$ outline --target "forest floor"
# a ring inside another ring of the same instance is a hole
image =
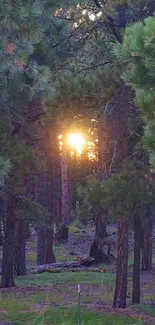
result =
[[[150,272],[142,272],[141,277],[141,304],[138,306],[131,306],[132,280],[133,250],[133,237],[131,232],[129,244],[130,249],[129,260],[128,297],[128,307],[123,310],[119,310],[111,308],[115,283],[115,263],[101,266],[107,271],[104,273],[82,272],[75,272],[31,274],[21,277],[16,278],[16,287],[9,289],[0,289],[0,325],[74,325],[78,324],[78,309],[77,284],[81,283],[81,325],[133,325],[150,324],[155,325],[155,246],[154,249],[154,259],[153,257],[154,269]],[[56,259],[61,262],[74,260],[78,257],[85,257],[89,255],[89,251],[94,235],[94,229],[89,227],[80,229],[74,226],[70,228],[69,239],[67,243],[55,246]],[[36,265],[36,232],[32,230],[31,238],[27,244],[27,267],[32,267]],[[112,254],[116,255],[116,248],[117,238],[115,224],[108,227],[108,232],[109,238],[114,242]],[[2,252],[0,252],[0,260],[1,262]]]

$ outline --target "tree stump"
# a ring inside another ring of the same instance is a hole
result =
[[[59,242],[67,241],[69,233],[69,228],[67,226],[63,225],[62,224],[58,230],[55,235],[55,239]]]
[[[103,248],[98,246],[96,242],[96,240],[94,240],[92,245],[90,249],[90,257],[94,258],[96,264],[97,263],[108,263],[109,261],[108,256],[104,253]]]

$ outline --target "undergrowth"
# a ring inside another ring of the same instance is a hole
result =
[[[7,317],[7,321],[11,322],[15,322],[15,324],[20,325],[50,325],[48,324],[57,325],[74,325],[78,324],[78,317],[77,308],[71,307],[70,309],[56,308],[51,308],[47,310],[43,313],[39,313],[38,315],[32,313],[28,314],[18,313],[12,313]],[[112,315],[102,312],[103,313],[87,310],[82,310],[81,317],[81,325],[118,325],[143,325],[144,323],[139,319],[132,318],[121,316],[116,314]]]
[[[54,273],[48,273],[44,272],[46,273],[32,275],[34,274],[25,276],[19,277],[15,280],[18,285],[40,285],[47,286],[52,285],[73,284],[71,283],[75,284],[82,283],[80,284],[99,285],[114,282],[116,276],[112,273],[108,273],[78,272],[74,272]]]

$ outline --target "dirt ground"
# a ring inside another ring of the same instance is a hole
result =
[[[72,276],[67,274],[62,275],[37,275],[21,277],[17,280],[18,287],[10,289],[0,289],[0,299],[4,299],[7,295],[14,296],[17,301],[22,301],[30,306],[31,311],[39,312],[45,310],[49,306],[68,306],[77,304],[77,281],[81,282],[82,293],[81,298],[81,302],[83,306],[89,308],[112,314],[114,313],[132,316],[141,316],[145,323],[146,324],[155,324],[155,310],[152,316],[150,309],[154,310],[155,304],[155,240],[153,244],[153,250],[154,254],[153,259],[154,269],[150,272],[141,272],[141,307],[146,305],[150,308],[148,314],[144,308],[139,309],[131,307],[132,281],[133,247],[133,235],[131,232],[129,240],[129,270],[128,293],[128,308],[124,310],[115,310],[111,308],[112,301],[115,282],[115,263],[108,265],[102,265],[106,270],[106,275],[96,274],[90,275],[88,271],[88,275],[78,272]],[[57,261],[61,261],[76,260],[77,257],[85,257],[89,255],[89,249],[94,237],[94,228],[88,227],[80,229],[71,226],[68,242],[60,245],[56,244],[54,249],[56,255]],[[31,237],[27,244],[26,252],[27,260],[27,267],[30,268],[36,265],[36,233],[34,229],[31,229]],[[117,243],[117,233],[115,224],[108,226],[108,238],[113,241],[113,247],[112,252],[116,257]],[[5,307],[3,311],[3,301],[0,300],[0,306],[1,314],[6,312]],[[0,265],[1,267],[2,251],[0,247]]]

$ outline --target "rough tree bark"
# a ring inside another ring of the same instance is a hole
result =
[[[118,248],[117,255],[116,276],[116,281],[113,305],[114,308],[126,308],[126,303],[127,287],[128,267],[128,221],[123,218],[121,220],[121,217],[118,223]]]
[[[141,240],[141,222],[140,218],[137,217],[135,220],[134,225],[134,256],[133,275],[133,284],[132,299],[132,303],[135,304],[139,304],[140,302],[140,258]]]
[[[0,218],[0,246],[3,246],[3,240],[2,227],[2,220]]]
[[[41,265],[45,264],[45,255],[46,239],[46,228],[44,227],[38,227],[37,232],[37,265]]]
[[[45,264],[55,263],[56,261],[55,255],[53,250],[54,236],[54,229],[52,225],[46,228],[46,241],[45,258]]]
[[[15,242],[14,259],[14,273],[19,276],[21,275],[25,275],[26,271],[25,251],[26,249],[26,240],[28,225],[22,220],[18,220],[16,226],[16,238]]]
[[[151,215],[143,221],[143,236],[142,253],[142,271],[151,270],[152,270],[152,247],[153,229],[153,215]]]
[[[1,286],[3,288],[11,287],[15,286],[14,277],[14,247],[15,239],[16,219],[16,211],[18,203],[18,202],[17,198],[11,195],[9,195],[7,199],[7,207],[5,225],[6,225],[5,229],[5,233],[3,249],[2,273]]]
[[[58,130],[56,128],[56,122],[54,125],[50,125],[48,134],[49,134],[47,137],[49,140],[51,135],[53,140],[52,143],[47,150],[48,158],[48,165],[47,182],[46,193],[47,206],[49,213],[48,222],[48,226],[46,230],[46,237],[45,258],[45,263],[47,264],[56,262],[56,260],[53,248],[54,240],[54,223],[58,222],[59,218],[59,205],[61,201],[61,173],[60,158],[60,154],[58,145],[57,141],[57,134]]]
[[[101,212],[102,211],[96,211],[95,224],[96,229],[95,232],[95,238],[92,245],[90,249],[90,257],[91,257],[95,258],[95,262],[98,263],[104,263],[108,262],[108,257],[105,253],[104,250],[104,246],[105,238],[107,235],[106,228],[106,224],[104,220],[104,218]]]
[[[56,148],[52,148],[52,153],[51,157],[49,157],[50,166],[54,166],[52,168],[51,186],[51,190],[53,194],[53,197],[51,201],[51,207],[50,209],[53,216],[56,216],[59,212],[59,202],[61,202],[60,217],[61,218],[54,218],[52,222],[56,222],[58,230],[57,231],[56,237],[59,241],[63,241],[67,240],[68,236],[68,225],[70,221],[69,204],[69,192],[68,171],[68,162],[67,151],[64,144],[62,148],[62,152],[61,159],[60,158],[60,154],[61,153],[54,149]],[[59,186],[59,178],[60,179],[61,189]],[[56,138],[56,131],[54,135],[52,136]],[[57,192],[57,196],[56,198],[56,194]],[[57,179],[56,177],[57,174]],[[60,196],[61,193],[61,198]]]
[[[47,172],[41,175],[40,176],[40,182],[38,194],[38,198],[41,205],[47,209],[49,213],[48,224],[44,227],[38,229],[38,255],[37,261],[39,265],[40,264],[52,263],[56,261],[53,249],[54,237],[54,222],[58,221],[60,213],[59,208],[60,210],[61,194],[61,174],[60,159],[60,155],[57,136],[58,129],[57,128],[57,124],[55,120],[47,126],[46,130],[42,129],[41,131],[43,135],[44,142],[40,144],[41,149],[41,153],[47,156]]]
[[[107,232],[106,229],[107,223],[104,218],[104,211],[102,207],[97,207],[99,208],[96,208],[94,213],[95,219],[95,236],[94,240],[90,249],[90,257],[93,257],[97,263],[106,263],[108,260],[107,256],[104,251],[104,245],[105,237],[107,236]],[[105,155],[104,157],[105,151],[105,144],[103,140],[104,138],[105,132],[107,132],[108,138],[106,138],[107,144],[108,145],[109,136],[107,127],[106,130],[104,128],[105,124],[105,117],[102,116],[104,115],[99,115],[98,118],[98,156],[97,171],[96,175],[99,180],[103,180],[106,176],[105,161],[104,163]]]
[[[45,257],[46,239],[46,227],[44,226],[39,226],[37,230],[37,264],[40,265],[45,264]],[[39,202],[39,203],[42,207],[47,208],[46,201],[46,175],[45,171],[41,171],[39,177],[39,182],[37,190],[37,198]]]
[[[68,167],[67,152],[65,148],[63,148],[62,153],[61,169],[61,173],[62,191],[62,198],[61,205],[62,203],[61,214],[61,218],[63,225],[67,226],[68,222],[69,214],[69,199],[68,174]]]
[[[4,230],[4,212],[5,208],[4,199],[0,198],[0,246],[2,246],[4,241],[3,235],[2,232],[2,224],[3,226],[3,232]]]
[[[28,242],[31,238],[31,235],[30,226],[28,223],[26,235],[26,239]]]
[[[133,118],[133,113],[137,115],[135,107],[133,103],[133,98],[134,94],[131,88],[127,87],[123,85],[119,85],[116,89],[112,97],[107,103],[104,108],[104,111],[102,115],[102,142],[103,146],[102,153],[102,169],[101,171],[106,178],[110,177],[112,173],[119,172],[125,159],[133,153],[129,152],[127,144],[127,139],[129,135],[128,124],[128,120],[131,115]],[[116,271],[116,285],[113,302],[113,307],[117,307],[125,308],[126,306],[127,281],[127,259],[128,251],[127,253],[128,243],[128,226],[125,220],[120,219],[118,226],[118,257]],[[123,249],[123,244],[125,246]],[[127,234],[124,233],[127,231]]]

